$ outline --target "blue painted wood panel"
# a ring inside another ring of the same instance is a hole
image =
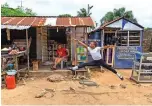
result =
[[[132,68],[133,63],[133,59],[127,59],[127,58],[131,57],[134,53],[133,52],[129,52],[128,50],[128,54],[126,50],[123,54],[123,52],[119,52],[121,51],[117,49],[120,47],[118,45],[115,50],[117,50],[115,52],[114,67],[117,68],[127,68],[125,69],[130,68]],[[140,45],[139,47],[135,47],[135,48],[138,52],[142,52],[142,48]],[[126,47],[128,46],[124,46],[124,48],[129,48],[132,46]],[[140,58],[140,56],[137,56],[137,58]],[[125,57],[126,55],[126,58]]]

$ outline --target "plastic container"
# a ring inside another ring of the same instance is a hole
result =
[[[84,56],[81,56],[81,60],[86,60],[86,56],[82,55]]]
[[[81,56],[79,55],[77,55],[77,59],[80,60],[81,60]]]
[[[6,88],[9,89],[14,89],[16,87],[15,76],[13,75],[7,75],[6,78]]]
[[[15,70],[9,70],[5,73],[7,73],[7,75],[11,75],[11,76],[16,74],[18,72]]]
[[[8,67],[10,70],[14,68],[14,64],[8,64]]]

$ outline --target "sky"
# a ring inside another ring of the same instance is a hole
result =
[[[60,14],[70,14],[74,16],[78,15],[77,14],[77,11],[81,9],[82,8],[87,8],[87,4],[89,4],[95,6],[91,9],[92,15],[91,14],[92,19],[98,23],[100,23],[100,19],[108,12],[113,10],[115,8],[125,7],[127,11],[128,10],[132,10],[135,17],[136,17],[139,24],[145,27],[151,27],[152,29],[152,0],[22,0],[23,1],[22,3],[24,7],[30,8],[39,15],[50,16],[57,16]],[[0,2],[3,4],[7,2],[9,5],[9,6],[14,8],[21,5],[21,0],[2,0]]]

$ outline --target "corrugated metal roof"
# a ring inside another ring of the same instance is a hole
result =
[[[40,26],[44,25],[45,19],[46,18],[34,17],[1,17],[1,24],[4,25],[9,25],[24,26]]]
[[[124,20],[128,21],[129,23],[132,23],[132,26],[130,26],[128,27],[128,24],[126,24],[126,26],[124,28],[128,29],[128,30],[131,30],[131,29],[134,30],[133,28],[134,27],[134,28],[138,26],[139,28],[138,29],[141,30],[144,28],[143,26],[139,25],[138,23],[135,23],[123,17],[120,17],[116,19],[106,23],[99,27],[100,27],[88,33],[91,33],[97,31],[97,30],[105,29],[106,27],[110,27],[111,26],[111,28],[117,28],[112,26],[113,22],[115,24],[115,22],[119,21],[120,20],[124,19]],[[117,25],[118,23],[116,23]],[[127,27],[126,26],[127,26]],[[121,28],[121,27],[120,27]],[[136,29],[137,29],[137,28]]]
[[[55,23],[59,26],[94,26],[94,23],[92,19],[90,18],[92,17],[61,17],[63,18],[59,17],[61,18],[57,18],[57,23]]]
[[[126,17],[120,17],[112,21],[108,22],[101,26],[101,28],[105,27],[119,20],[123,19],[131,23],[136,25],[137,26],[141,28],[145,28],[144,27],[137,23],[135,23],[131,21],[130,20],[125,18]]]
[[[46,18],[46,20],[44,24],[44,25],[49,26],[56,26],[56,22],[57,18]]]
[[[35,16],[36,17],[1,17],[1,24],[4,25],[9,25],[24,26],[43,26],[47,25],[56,26],[94,26],[94,23],[92,19],[90,18],[92,17],[42,17],[44,16],[39,17]]]

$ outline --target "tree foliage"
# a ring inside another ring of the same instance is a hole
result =
[[[93,14],[89,11],[93,8],[93,6],[89,6],[89,3],[88,5],[88,9],[82,8],[78,11],[77,12],[77,16],[82,17],[92,16],[90,15]]]
[[[135,17],[134,16],[132,11],[126,11],[126,10],[123,6],[122,8],[116,9],[115,9],[112,11],[107,12],[104,17],[100,20],[101,24],[102,25],[107,22],[109,22],[117,18],[121,17],[125,17],[126,19],[130,19],[129,20],[134,22],[137,23],[137,21]]]
[[[3,5],[1,5],[1,16],[34,16],[37,14],[35,13],[31,10],[31,9],[18,6],[17,8],[10,8],[8,4],[6,3]]]
[[[58,16],[60,17],[73,17],[69,14],[62,14],[60,15]]]
[[[76,15],[80,17],[84,17],[88,16],[87,11],[85,8],[81,8],[83,9],[79,9],[81,10],[76,13],[79,15]]]

